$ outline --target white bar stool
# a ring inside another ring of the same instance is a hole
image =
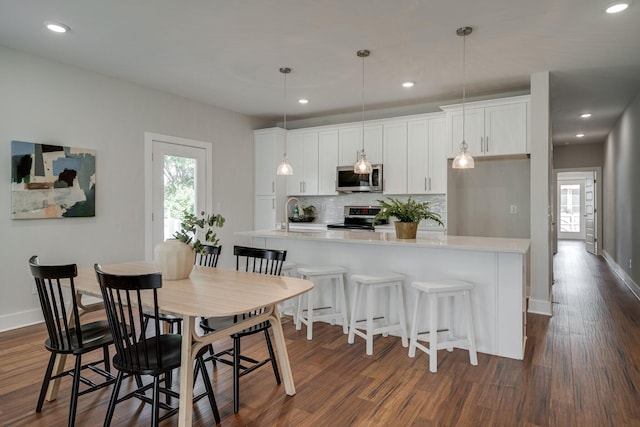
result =
[[[418,290],[412,324],[408,357],[415,357],[416,347],[429,355],[429,366],[432,373],[437,372],[437,350],[446,348],[450,352],[455,347],[469,350],[470,364],[478,365],[474,328],[473,316],[470,293],[475,285],[469,282],[457,280],[440,280],[436,282],[412,282],[412,287]],[[464,301],[464,310],[467,327],[467,334],[465,338],[453,336],[453,318],[454,300],[456,296],[461,296]],[[418,329],[419,315],[421,306],[420,300],[424,293],[429,299],[429,332],[419,333]],[[445,329],[438,329],[438,298],[445,298],[449,300],[445,307],[445,316],[449,326]],[[438,334],[446,333],[447,337],[445,341],[438,341]],[[418,340],[429,341],[429,348],[419,343]]]
[[[402,289],[405,278],[403,274],[390,272],[377,275],[352,275],[351,278],[355,285],[351,314],[351,321],[349,330],[348,343],[353,344],[355,334],[366,340],[366,355],[373,355],[373,335],[382,334],[386,337],[391,331],[400,331],[403,346],[407,348],[408,344],[403,294]],[[384,316],[380,319],[374,319],[374,310],[377,305],[376,294],[379,290],[384,290]],[[395,294],[398,321],[391,324],[390,315],[390,294],[392,290]],[[366,315],[365,320],[356,320],[357,308],[365,301]]]
[[[344,285],[344,275],[348,272],[343,266],[330,265],[328,266],[309,266],[301,267],[297,269],[298,274],[304,279],[312,281],[316,287],[329,280],[332,290],[332,307],[315,308],[315,310],[321,310],[332,309],[327,313],[322,313],[314,314],[314,288],[306,293],[307,297],[307,304],[306,317],[304,314],[302,302],[303,295],[298,295],[296,322],[296,329],[300,331],[302,322],[307,326],[307,339],[312,341],[313,325],[313,321],[326,320],[330,320],[333,326],[339,318],[342,322],[344,335],[348,333],[347,307]]]
[[[297,309],[297,297],[293,297],[277,305],[281,316],[285,315],[289,315],[293,316],[294,323],[296,319]],[[298,277],[297,271],[298,263],[291,261],[285,261],[282,266],[281,272],[281,276],[292,277]]]

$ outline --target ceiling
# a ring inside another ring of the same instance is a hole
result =
[[[369,119],[378,110],[390,115],[432,111],[437,106],[460,101],[462,80],[462,40],[454,31],[461,26],[473,26],[473,33],[466,38],[467,99],[528,91],[531,72],[551,71],[553,143],[601,142],[640,87],[640,2],[618,15],[607,15],[603,9],[610,2],[598,0],[394,0],[187,0],[0,0],[0,45],[69,64],[273,122],[281,120],[284,111],[283,76],[277,70],[284,65],[294,69],[287,77],[288,99],[286,106],[289,120],[308,121],[354,116],[362,109],[362,62],[356,55],[358,49],[372,50],[365,63],[365,101]],[[72,29],[62,36],[45,30],[43,21],[59,21]],[[400,84],[408,79],[417,82],[413,89],[403,89]],[[594,114],[588,121],[577,117],[584,110]],[[295,101],[302,96],[310,99],[310,103],[302,106]],[[580,140],[574,136],[578,132],[586,134]]]

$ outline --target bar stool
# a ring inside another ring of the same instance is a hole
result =
[[[437,372],[437,350],[446,348],[450,352],[455,347],[469,350],[470,364],[478,365],[475,338],[473,316],[470,293],[475,285],[469,282],[457,280],[440,280],[432,282],[412,282],[411,286],[417,290],[417,295],[410,336],[409,357],[415,357],[416,347],[429,355],[430,369],[432,373]],[[459,295],[464,301],[463,311],[466,317],[467,333],[465,338],[453,336],[453,320],[454,298]],[[421,306],[420,301],[423,294],[429,297],[429,332],[419,333],[418,329],[419,315]],[[449,324],[446,329],[438,329],[438,299],[447,297],[449,303],[445,305],[445,317]],[[429,348],[419,344],[418,340],[429,341]],[[438,334],[444,335],[445,332],[447,337],[444,341],[438,341]]]
[[[312,281],[315,287],[307,293],[307,303],[306,318],[303,312],[302,299],[303,295],[298,295],[296,322],[296,329],[300,331],[302,322],[307,326],[307,339],[312,341],[313,325],[313,321],[326,320],[330,320],[332,325],[335,325],[335,321],[339,319],[342,321],[344,335],[348,333],[348,325],[344,284],[344,275],[348,272],[343,266],[330,265],[328,266],[311,266],[301,267],[297,269],[298,274],[304,279]],[[329,281],[332,293],[332,306],[319,308],[314,308],[314,289]],[[313,310],[325,310],[332,309],[327,313],[321,313],[315,314]]]
[[[403,347],[408,346],[404,304],[402,288],[405,278],[403,274],[390,272],[377,275],[352,275],[351,278],[355,285],[351,314],[351,321],[349,330],[348,343],[353,344],[355,334],[366,340],[366,355],[373,355],[373,335],[382,334],[386,337],[389,332],[400,330]],[[376,294],[380,290],[385,291],[384,306],[384,316],[374,320],[373,316],[374,310],[377,305]],[[390,294],[393,290],[395,294],[398,321],[393,324],[390,319]],[[365,301],[366,315],[365,320],[356,320],[357,308]]]
[[[280,315],[289,315],[293,316],[295,323],[297,311],[297,297],[293,297],[279,304],[278,305]],[[292,277],[298,277],[297,271],[298,263],[291,261],[284,261],[281,272],[281,276]]]

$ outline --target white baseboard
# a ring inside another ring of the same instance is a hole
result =
[[[43,322],[42,312],[39,308],[31,310],[0,316],[0,332],[6,331]]]
[[[603,256],[605,260],[610,267],[614,272],[625,284],[634,295],[640,300],[640,286],[636,283],[632,279],[615,261],[608,252],[603,250]]]
[[[552,316],[552,305],[550,301],[536,300],[529,297],[528,304],[528,312],[531,313]]]

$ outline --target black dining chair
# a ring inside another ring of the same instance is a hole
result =
[[[217,267],[218,259],[221,253],[222,246],[204,245],[204,253],[197,253],[195,259],[195,264],[197,265],[209,267]],[[182,320],[180,317],[169,314],[159,313],[159,319],[169,325],[169,331],[180,334],[182,327]],[[144,312],[144,317],[145,321],[143,329],[146,329],[149,319],[153,318],[154,314],[150,311],[146,310]]]
[[[169,403],[170,397],[179,398],[179,394],[171,389],[171,371],[181,365],[181,346],[182,336],[178,334],[161,334],[157,290],[162,287],[161,273],[134,275],[117,275],[105,273],[97,263],[95,269],[106,309],[108,322],[114,339],[116,354],[113,360],[113,366],[119,371],[108,407],[104,425],[109,427],[117,404],[133,397],[152,404],[152,426],[157,426],[159,422],[178,412],[178,407],[171,407]],[[194,397],[194,403],[207,395],[217,424],[221,422],[213,391],[202,357],[206,348],[197,353],[195,368],[201,372],[206,392]],[[153,376],[153,382],[142,386],[122,397],[119,396],[122,380],[131,376]],[[140,330],[144,322],[143,299],[145,293],[151,298],[153,306],[152,312],[151,333],[147,330]],[[154,392],[151,399],[143,393],[150,389]],[[166,403],[160,401],[160,392],[168,398]],[[160,386],[160,376],[164,376],[164,387]],[[160,408],[168,411],[160,417]]]
[[[51,353],[38,400],[36,412],[41,412],[45,397],[50,381],[69,375],[73,378],[68,422],[68,426],[74,426],[75,422],[78,397],[114,383],[116,378],[110,374],[109,345],[113,343],[112,335],[107,321],[96,321],[84,324],[80,322],[79,306],[73,279],[77,276],[77,268],[75,264],[61,265],[41,265],[37,256],[32,256],[29,261],[30,270],[35,280],[36,287],[49,338],[45,342],[45,348]],[[75,355],[74,368],[52,376],[55,360],[58,355]],[[104,359],[83,365],[82,356],[87,353],[102,349]],[[98,384],[80,375],[86,368],[104,377],[104,381]],[[80,392],[80,382],[89,387]],[[98,364],[104,364],[104,369],[99,369]]]
[[[272,365],[277,384],[281,383],[280,376],[269,332],[271,325],[270,321],[266,321],[231,335],[233,342],[233,347],[214,354],[204,360],[212,360],[226,364],[233,367],[234,405],[234,414],[239,411],[239,378],[270,362]],[[249,272],[280,276],[282,267],[286,257],[287,250],[265,249],[241,246],[234,246],[234,254],[236,258],[236,270],[243,270]],[[260,333],[264,333],[269,355],[268,359],[260,360],[241,354],[241,338],[247,336]],[[207,318],[201,321],[200,325],[207,333],[226,328],[250,316],[261,314],[265,310],[262,310],[241,315],[211,318]]]

